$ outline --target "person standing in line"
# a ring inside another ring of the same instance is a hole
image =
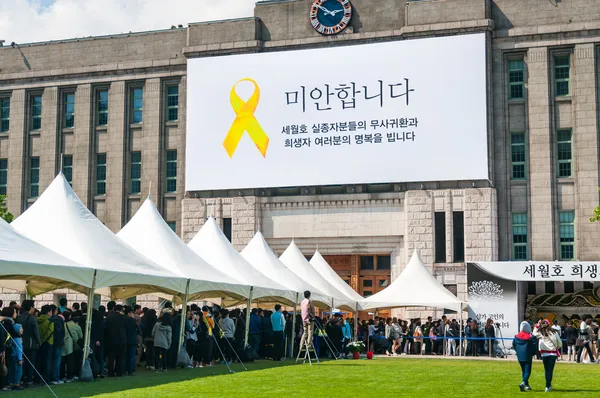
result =
[[[24,390],[21,384],[23,365],[23,345],[22,338],[23,330],[22,325],[18,324],[14,324],[14,329],[18,336],[12,339],[13,348],[12,350],[9,371],[9,383],[12,387],[10,388],[13,390]]]
[[[156,372],[162,371],[167,372],[167,353],[172,343],[172,325],[171,316],[169,312],[162,314],[161,321],[156,323],[151,334],[154,338],[154,342],[155,356],[156,360],[155,365]]]
[[[552,329],[549,320],[543,320],[538,322],[534,330],[533,335],[539,340],[539,351],[541,355],[544,366],[546,383],[546,387],[545,392],[549,392],[552,391],[552,387],[553,373],[556,362],[560,354],[560,350],[562,346],[562,342],[559,335]]]
[[[285,321],[282,313],[280,304],[275,304],[275,310],[271,316],[271,320],[273,331],[274,350],[273,361],[283,361],[284,352],[283,348],[284,342],[284,336],[283,334],[285,326]]]
[[[251,346],[256,358],[258,358],[259,346],[260,348],[262,330],[261,319],[258,308],[253,308],[250,315],[249,336],[250,346]]]
[[[519,387],[522,392],[532,390],[529,384],[529,380],[532,369],[532,361],[536,351],[536,340],[531,333],[531,326],[526,320],[520,324],[520,332],[513,338],[513,347],[516,352],[517,358],[522,370],[522,381]]]
[[[109,311],[107,317],[106,327],[107,337],[107,341],[110,345],[108,359],[108,373],[109,377],[118,376],[123,376],[125,369],[125,360],[127,345],[127,338],[125,321],[126,321],[125,317],[122,313],[123,307],[122,305],[116,305],[114,301],[108,303]]]
[[[76,343],[83,338],[83,332],[79,325],[73,320],[71,312],[67,310],[63,315],[65,320],[65,330],[64,345],[62,353],[63,357],[63,363],[65,368],[65,382],[68,383],[79,379],[76,375],[79,368],[77,365],[77,357],[81,355],[82,347],[76,347]]]
[[[221,309],[221,318],[218,322],[219,327],[223,334],[223,339],[227,339],[226,340],[223,345],[226,363],[231,365],[233,357],[233,350],[232,348],[235,344],[234,338],[235,332],[235,322],[230,318],[228,309]]]
[[[60,377],[60,371],[62,359],[62,352],[65,341],[65,329],[64,316],[58,313],[58,308],[52,304],[51,307],[52,314],[50,320],[54,325],[54,340],[52,348],[51,369],[51,375],[50,379],[53,384],[62,384]]]
[[[40,372],[47,384],[52,382],[52,353],[55,335],[55,324],[50,319],[52,312],[50,305],[44,305],[41,309],[40,314],[37,319],[37,324],[41,340],[41,344],[39,348],[40,359],[41,367]]]
[[[567,350],[568,358],[569,363],[574,359],[576,359],[576,344],[578,336],[578,331],[573,325],[572,321],[567,322],[567,327],[565,331],[566,343],[568,348]]]
[[[349,351],[347,347],[352,338],[352,332],[351,325],[348,321],[347,319],[343,319],[341,327],[343,339],[342,342],[342,350],[344,357],[344,359],[347,359]]]
[[[301,313],[303,328],[304,329],[300,343],[300,351],[306,345],[310,349],[313,344],[314,321],[315,315],[315,310],[311,300],[310,299],[312,293],[308,290],[304,292],[304,299],[301,303]]]
[[[138,335],[138,328],[137,323],[134,317],[134,313],[132,309],[127,306],[124,311],[126,317],[125,322],[127,339],[126,360],[126,371],[129,376],[133,376],[135,372],[136,356],[137,351]]]
[[[28,386],[32,386],[35,373],[35,371],[32,365],[36,363],[36,354],[42,342],[40,336],[37,319],[34,315],[35,309],[33,300],[25,300],[22,304],[22,314],[17,318],[16,322],[22,325],[23,329],[23,348],[25,357],[28,358],[23,369],[27,387]]]

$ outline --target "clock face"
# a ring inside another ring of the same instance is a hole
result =
[[[342,32],[349,24],[352,17],[352,6],[349,0],[315,0],[310,11],[310,21],[314,29],[318,32],[324,35],[334,35]]]

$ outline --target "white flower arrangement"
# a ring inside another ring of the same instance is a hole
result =
[[[475,282],[472,282],[468,289],[469,294],[473,299],[484,300],[499,300],[503,298],[503,290],[500,285],[497,284],[490,281],[479,281]]]
[[[347,346],[350,352],[354,353],[357,352],[359,353],[365,350],[365,346],[364,342],[360,341],[353,341],[355,342],[350,342]]]

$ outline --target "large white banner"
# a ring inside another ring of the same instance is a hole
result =
[[[508,262],[482,262],[474,263],[477,267],[492,275],[506,279],[517,281],[586,281],[591,282],[600,280],[599,267],[597,262],[590,262],[560,261],[553,262],[532,261],[512,261]]]
[[[186,177],[186,191],[247,188],[372,183],[488,179],[486,80],[486,50],[484,34],[467,35],[316,49],[188,59]]]

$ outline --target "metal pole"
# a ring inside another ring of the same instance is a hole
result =
[[[296,297],[295,302],[293,313],[292,327],[291,340],[291,351],[290,358],[293,358],[294,354],[295,336],[296,313],[296,312],[298,304],[299,294],[300,293],[296,293]]]
[[[86,330],[84,340],[82,370],[85,365],[87,357],[88,358],[90,350],[91,330],[92,322],[92,318],[93,302],[96,283],[97,270],[94,270],[92,285],[88,293],[88,303],[86,323]]]
[[[253,286],[251,286],[250,289],[247,304],[246,316],[245,335],[245,339],[244,344],[245,347],[249,346],[248,341],[249,336],[250,320],[251,305],[253,293]],[[256,351],[257,351],[257,347],[251,347]]]
[[[187,305],[188,301],[189,291],[190,280],[188,279],[186,284],[185,293],[182,303],[181,319],[180,326],[180,337],[179,341],[178,354],[185,343],[184,341],[185,331],[185,324],[187,313]]]

